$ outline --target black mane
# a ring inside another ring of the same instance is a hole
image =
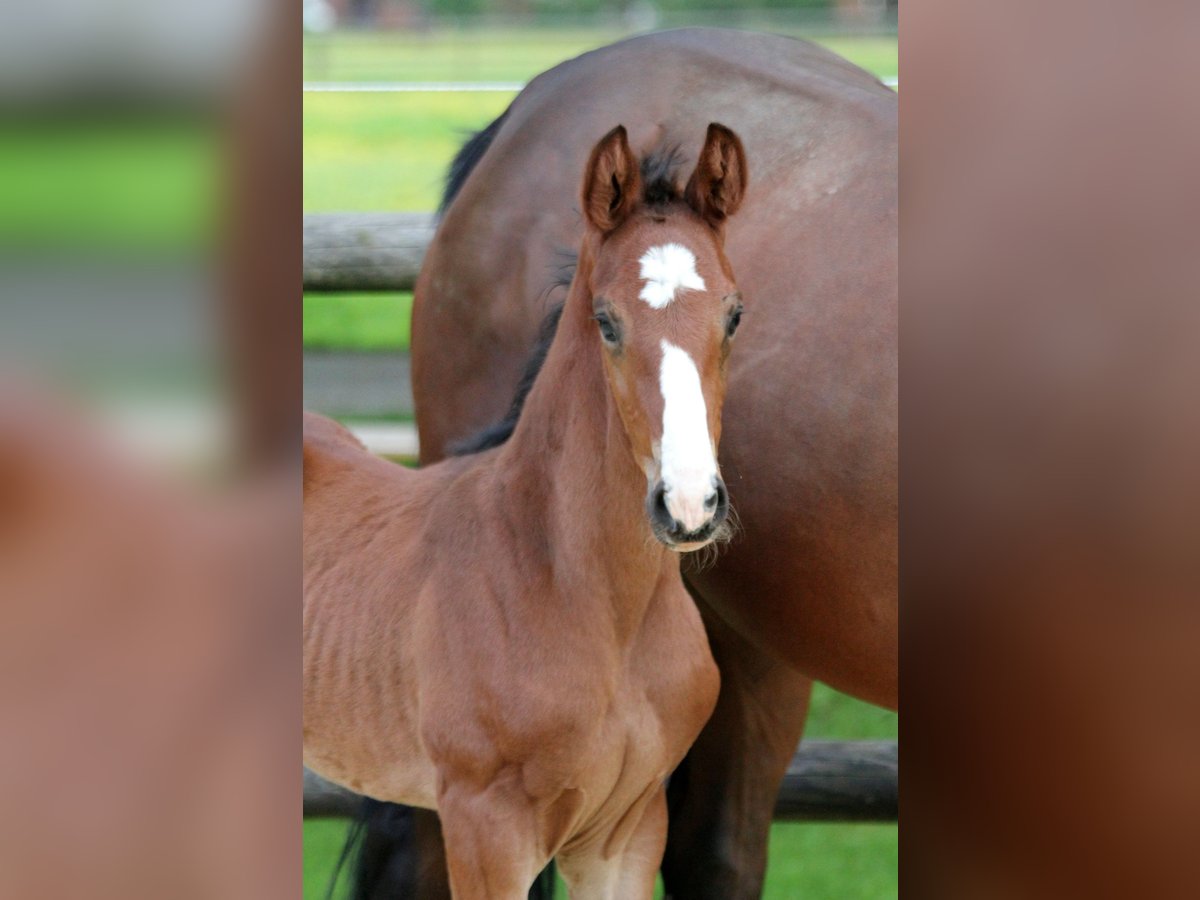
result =
[[[652,152],[642,159],[640,167],[643,189],[643,202],[650,206],[659,206],[668,204],[681,198],[681,193],[676,181],[676,173],[682,162],[682,154],[677,144]]]
[[[682,161],[682,155],[677,144],[651,152],[643,159],[640,166],[643,185],[643,202],[652,206],[663,205],[680,199],[681,193],[675,179],[676,173]],[[438,210],[439,215],[445,211],[456,197],[470,174],[489,148],[499,130],[503,125],[510,110],[506,109],[503,113],[484,128],[472,134],[455,155],[448,170],[444,187]]]
[[[515,429],[525,402],[550,349],[562,313],[563,303],[557,303],[543,320],[533,349],[527,360],[512,401],[504,418],[470,437],[449,446],[449,455],[460,456],[476,453],[502,445],[509,439]]]
[[[445,212],[460,190],[467,178],[489,147],[510,112],[507,108],[502,114],[483,129],[473,134],[458,151],[450,165],[438,211],[439,215]]]

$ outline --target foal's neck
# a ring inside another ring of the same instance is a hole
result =
[[[653,538],[645,511],[646,477],[636,460],[607,383],[601,347],[586,291],[586,261],[582,259],[545,362],[525,403],[519,422],[498,461],[504,478],[522,504],[534,503],[547,531],[529,537],[547,542],[556,572],[572,566],[587,578],[604,579],[614,600],[627,605],[634,616],[660,582],[678,567],[678,557]]]

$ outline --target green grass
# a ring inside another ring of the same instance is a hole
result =
[[[336,32],[326,35],[306,37],[304,45],[304,79],[314,81],[525,81],[560,62],[624,37],[623,29],[546,29],[464,30],[442,30],[426,33],[404,32]]]
[[[512,95],[489,93],[377,94],[304,94],[304,211],[435,211],[448,165],[469,133],[486,125],[506,108]]]
[[[344,349],[365,351],[402,350],[409,347],[412,292],[396,293],[305,293],[303,307],[303,341],[305,349]]]
[[[502,112],[513,97],[512,93],[384,93],[362,94],[310,93],[304,95],[304,211],[431,211],[436,208],[448,164],[469,133],[484,126]],[[436,33],[427,37],[398,33],[340,33],[306,40],[305,77],[314,80],[525,80],[559,62],[621,36],[616,31],[546,31]],[[897,39],[883,37],[819,38],[820,42],[879,76],[897,74]]]
[[[777,823],[771,829],[768,869],[763,898],[769,900],[889,900],[897,897],[898,836],[896,826],[883,824],[829,824]],[[304,823],[304,900],[323,900],[346,837],[347,824],[339,820],[309,820]],[[345,867],[334,897],[345,898],[348,887],[349,870]],[[566,893],[560,882],[558,896],[565,899]]]
[[[323,900],[336,867],[347,835],[347,821],[338,819],[306,819],[303,828],[303,892],[305,900]],[[344,867],[339,879],[337,897],[344,897],[348,880],[348,867]]]
[[[203,247],[212,234],[219,167],[217,134],[210,124],[193,120],[131,115],[118,121],[89,116],[32,118],[0,123],[0,245],[12,247],[160,251]]]
[[[898,830],[894,824],[832,824],[776,823],[772,829],[764,900],[888,900],[897,896]],[[816,684],[805,736],[817,738],[872,739],[897,738],[897,716]],[[305,900],[323,898],[346,836],[346,822],[310,819],[304,826]]]
[[[325,35],[306,37],[304,45],[304,78],[308,81],[519,81],[523,82],[561,62],[628,36],[629,31],[617,28],[530,28],[495,30],[440,30],[423,33],[395,31],[377,32],[340,31]],[[893,36],[846,37],[815,35],[810,38],[880,76],[897,75],[897,39]],[[784,29],[784,33],[805,36],[803,29]]]
[[[898,717],[896,713],[859,701],[838,692],[818,682],[814,686],[805,733],[805,738],[852,740],[881,739],[898,739]]]
[[[772,825],[764,900],[891,900],[898,896],[898,829],[896,825],[880,824],[825,824],[780,823]]]
[[[894,78],[898,76],[898,42],[896,37],[830,37],[815,37],[813,40],[880,78]]]

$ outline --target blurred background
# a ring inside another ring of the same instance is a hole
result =
[[[8,813],[0,824],[0,897],[296,897],[300,892],[299,584],[298,421],[300,325],[295,232],[300,192],[299,6],[240,0],[52,0],[0,6],[0,747],[0,796]]]
[[[895,86],[898,73],[896,3],[871,0],[757,0],[720,4],[710,0],[591,0],[580,3],[540,0],[306,0],[304,7],[304,211],[305,215],[304,406],[344,420],[375,451],[406,461],[417,454],[407,356],[413,279],[432,229],[447,167],[464,140],[499,115],[528,80],[562,61],[636,33],[692,25],[722,26],[786,34],[819,42]],[[773,827],[766,898],[891,898],[897,893],[897,829],[895,825],[778,823]],[[817,685],[806,736],[843,739],[897,738],[897,716]],[[305,897],[325,897],[348,829],[342,820],[315,819],[305,822]]]

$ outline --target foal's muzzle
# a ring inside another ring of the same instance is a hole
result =
[[[719,476],[713,476],[711,491],[702,499],[703,509],[708,517],[695,527],[689,529],[671,513],[667,500],[667,489],[661,480],[656,483],[648,495],[646,503],[648,515],[656,538],[671,549],[683,552],[698,549],[713,539],[728,516],[728,497],[725,484]]]

